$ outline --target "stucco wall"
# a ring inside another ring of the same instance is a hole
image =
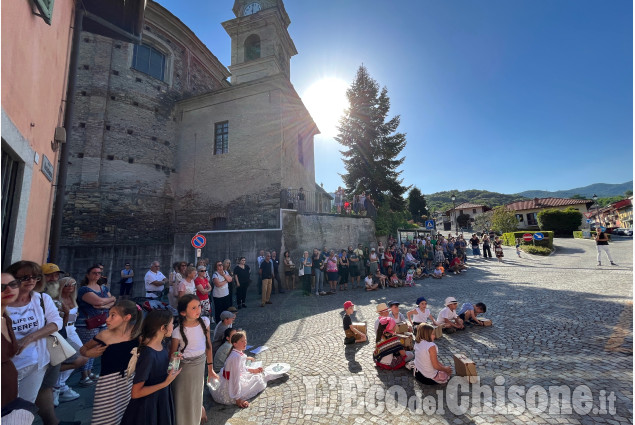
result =
[[[321,248],[325,246],[329,249],[346,249],[349,245],[355,247],[359,243],[369,246],[376,246],[375,225],[373,219],[361,217],[347,217],[328,215],[305,215],[294,212],[285,211],[283,216],[282,251],[289,250],[294,258],[300,258],[304,250],[311,252],[313,248]]]

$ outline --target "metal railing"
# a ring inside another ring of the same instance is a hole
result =
[[[342,205],[339,212],[332,197],[327,193],[319,191],[306,191],[298,189],[283,189],[280,193],[280,207],[286,209],[294,209],[301,213],[310,213],[329,214],[347,216],[365,216],[376,220],[377,212],[375,206],[371,203],[367,201],[364,205],[353,203],[353,197],[346,198],[342,201]],[[348,202],[348,208],[344,207],[346,202]]]

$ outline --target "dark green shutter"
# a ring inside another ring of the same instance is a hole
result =
[[[51,25],[54,4],[54,0],[33,0],[36,6],[40,13],[40,15],[48,25]]]

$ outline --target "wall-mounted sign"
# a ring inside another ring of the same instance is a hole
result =
[[[46,155],[42,154],[42,162],[41,169],[42,173],[46,176],[48,180],[52,182],[53,178],[54,169],[52,164]]]

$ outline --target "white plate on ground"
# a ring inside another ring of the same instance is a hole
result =
[[[286,363],[273,363],[265,368],[265,372],[269,374],[281,374],[286,373],[290,371],[290,365]]]

